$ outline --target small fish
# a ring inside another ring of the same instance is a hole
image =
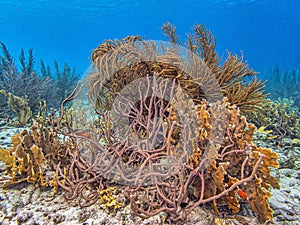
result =
[[[292,140],[292,144],[296,145],[300,145],[300,139],[298,139],[296,138]]]
[[[228,174],[226,173],[224,176],[224,182],[227,183],[230,181],[229,178]]]
[[[238,190],[237,192],[239,196],[243,199],[247,199],[248,196],[247,195],[243,190],[239,189]]]
[[[276,135],[271,135],[273,136],[268,136],[267,139],[275,139],[279,137]]]
[[[76,131],[78,132],[74,132],[77,136],[81,136],[89,139],[91,138],[91,134],[87,133],[89,132],[81,131]]]
[[[180,205],[181,208],[185,208],[188,204],[189,203],[184,202],[183,201]]]
[[[267,126],[263,126],[259,127],[256,131],[258,133],[267,134],[265,135],[272,133],[272,130],[266,130]]]

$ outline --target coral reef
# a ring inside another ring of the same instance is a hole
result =
[[[58,180],[64,180],[58,184],[66,191],[65,197],[69,200],[79,198],[79,204],[85,206],[93,204],[100,198],[97,189],[104,189],[115,183],[125,182],[132,210],[142,218],[147,218],[162,212],[167,212],[171,221],[184,220],[196,207],[210,202],[216,213],[226,205],[234,213],[238,213],[240,209],[240,201],[248,202],[261,223],[268,221],[272,222],[272,211],[267,203],[270,196],[268,189],[270,185],[279,189],[278,181],[271,176],[269,167],[277,167],[277,154],[268,149],[259,148],[252,143],[255,126],[247,123],[245,117],[241,117],[237,107],[229,103],[227,99],[212,105],[203,100],[201,104],[197,106],[194,113],[187,112],[191,115],[198,115],[199,136],[194,139],[184,139],[185,146],[181,146],[178,142],[178,127],[174,125],[178,119],[168,104],[156,115],[166,121],[167,125],[147,119],[148,111],[144,112],[145,118],[138,117],[142,106],[157,107],[163,103],[152,94],[149,100],[145,99],[141,89],[139,93],[141,102],[137,105],[132,103],[125,104],[132,106],[131,112],[135,112],[132,116],[130,133],[117,135],[116,130],[113,126],[109,113],[104,115],[104,134],[100,134],[93,131],[88,135],[77,134],[72,132],[65,135],[77,137],[78,148],[73,152],[68,152],[72,159],[73,164],[57,167]],[[224,107],[226,112],[226,123],[222,129],[227,129],[223,143],[214,144],[212,140],[216,139],[210,125],[214,119],[219,123],[222,118],[212,118],[214,114],[220,115]],[[151,137],[157,130],[141,129],[141,125],[158,128],[162,126],[166,126],[167,131],[157,146],[154,139],[149,138],[143,139],[145,146],[151,147],[145,149],[133,141],[134,137],[143,138],[145,134]],[[159,90],[160,85],[164,86],[163,82],[149,81],[153,88]],[[194,150],[191,156],[186,155],[188,151],[187,147],[190,143]],[[237,193],[240,188],[248,198],[240,198]],[[117,111],[120,117],[125,116],[119,105]],[[169,161],[168,156],[175,156],[180,161]],[[87,156],[85,151],[87,143],[91,152]],[[189,131],[187,127],[180,131],[181,135]],[[104,143],[98,139],[104,135]],[[67,168],[68,172],[64,173],[62,168]],[[186,102],[186,108],[192,103]],[[183,162],[188,156],[188,163]],[[167,167],[173,172],[168,173]],[[158,181],[153,185],[152,180]],[[149,165],[157,165],[153,168]],[[134,182],[134,186],[128,185]]]
[[[7,172],[10,176],[5,183],[5,187],[24,181],[29,181],[41,186],[53,186],[55,191],[62,188],[64,198],[68,201],[74,201],[82,207],[90,206],[99,201],[104,207],[112,211],[129,204],[132,211],[141,218],[148,218],[164,212],[169,223],[184,221],[200,206],[210,206],[216,214],[236,214],[240,212],[242,203],[248,205],[261,223],[273,223],[272,210],[269,205],[270,187],[279,188],[279,183],[270,173],[270,167],[278,168],[277,154],[267,148],[257,147],[253,141],[253,137],[256,127],[240,113],[250,114],[260,109],[266,96],[263,83],[255,78],[256,73],[245,64],[238,56],[229,54],[223,65],[215,50],[215,37],[202,25],[195,25],[194,34],[189,35],[188,42],[189,52],[183,55],[175,44],[180,42],[175,27],[167,23],[162,29],[174,44],[158,47],[155,43],[144,41],[140,36],[130,36],[122,40],[106,41],[94,50],[92,57],[94,65],[90,75],[80,82],[67,98],[62,101],[60,115],[53,108],[50,116],[42,122],[38,119],[31,131],[24,131],[12,139],[14,146],[8,150],[1,149],[1,160],[7,164]],[[115,195],[123,192],[125,200],[120,202]],[[80,108],[69,108],[72,103]],[[247,77],[254,78],[249,82],[245,81]],[[82,95],[88,99],[81,99]]]

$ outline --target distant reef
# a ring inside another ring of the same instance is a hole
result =
[[[47,102],[48,107],[52,107],[57,108],[63,100],[71,93],[79,79],[80,75],[76,73],[75,67],[71,68],[65,63],[61,71],[57,62],[54,62],[54,73],[51,72],[50,66],[46,66],[42,59],[37,67],[34,57],[32,48],[28,52],[27,56],[22,48],[17,62],[14,58],[13,58],[5,44],[0,42],[2,53],[0,56],[0,101],[1,111],[0,116],[3,117],[12,118],[12,115],[16,115],[20,123],[26,123],[30,120],[32,115],[37,115],[38,113],[41,102]]]

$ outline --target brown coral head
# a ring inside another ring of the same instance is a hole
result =
[[[90,152],[85,151],[84,155],[87,161],[91,163],[98,172],[111,180],[128,185],[146,185],[156,183],[168,178],[183,168],[187,164],[198,145],[200,132],[204,134],[201,146],[203,165],[209,165],[208,161],[214,158],[212,152],[217,150],[211,146],[218,146],[217,143],[222,143],[225,131],[225,108],[220,110],[225,105],[220,103],[222,96],[222,92],[216,79],[212,72],[203,60],[189,50],[173,43],[142,40],[140,37],[130,37],[122,40],[106,41],[93,51],[93,66],[84,79],[86,93],[81,94],[82,98],[77,100],[87,107],[86,111],[96,112],[102,119],[102,134],[90,135],[95,139],[82,136],[78,137],[90,141]],[[211,102],[205,106],[206,114],[200,119],[197,105]],[[198,124],[200,120],[205,120],[204,124]],[[86,132],[87,127],[80,127]]]

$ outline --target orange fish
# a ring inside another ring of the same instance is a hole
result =
[[[246,193],[240,189],[239,188],[237,192],[239,196],[243,199],[247,199],[247,197],[248,197]]]
[[[87,133],[89,132],[82,131],[73,132],[76,134],[76,135],[84,137],[90,139],[91,138],[91,134]]]

